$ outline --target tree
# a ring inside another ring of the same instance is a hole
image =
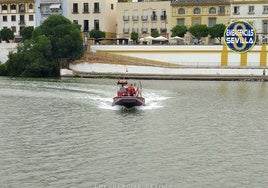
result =
[[[32,34],[34,30],[34,27],[33,26],[29,26],[24,28],[20,31],[20,35],[22,36],[22,40],[25,41],[27,39],[28,39],[32,38]]]
[[[137,43],[138,38],[139,36],[137,35],[139,34],[133,31],[131,34],[131,38],[135,43],[136,45]]]
[[[200,39],[202,37],[207,37],[209,33],[209,28],[205,25],[194,25],[189,28],[189,32],[195,37],[198,39]]]
[[[67,19],[60,15],[53,15],[46,19],[42,25],[34,30],[33,33],[32,38],[25,40],[17,46],[17,51],[9,54],[9,59],[6,64],[7,64],[7,71],[10,76],[40,77],[59,76],[60,74],[60,62],[63,57],[70,61],[81,58],[83,51],[83,43],[79,28],[78,26],[72,23]]]
[[[52,53],[51,55],[53,59],[58,59],[60,62],[60,59],[64,58],[70,61],[81,58],[83,54],[83,40],[80,34],[79,26],[77,24],[73,24],[70,20],[61,15],[51,15],[50,17],[46,19],[40,27],[36,30],[36,34],[34,30],[33,36],[35,37],[39,35],[43,35],[47,36],[50,40],[52,45]]]
[[[159,31],[158,30],[154,30],[151,32],[151,36],[154,37],[159,37]]]
[[[177,25],[171,29],[172,34],[171,37],[179,36],[180,37],[184,37],[184,36],[187,31],[187,27],[183,25]]]
[[[99,39],[101,38],[105,38],[105,34],[106,36],[105,32],[100,31],[95,29],[92,29],[89,33],[90,37],[95,39],[96,42],[99,43]]]
[[[3,28],[0,32],[1,39],[7,42],[8,44],[9,40],[15,39],[14,38],[14,34],[11,29],[7,28]]]
[[[209,29],[209,33],[212,39],[213,38],[217,38],[221,44],[221,39],[224,35],[225,30],[227,26],[223,24],[217,24],[215,25]]]
[[[94,29],[92,29],[89,33],[90,37],[93,38],[97,39],[101,38],[105,38],[105,34],[106,36],[105,32]]]

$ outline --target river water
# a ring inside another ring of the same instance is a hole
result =
[[[98,79],[66,78],[57,80],[49,79],[15,79],[0,77],[0,186],[6,188],[74,187],[113,188],[137,188],[214,187],[267,187],[268,183],[268,82],[179,81],[143,80],[143,95],[146,99],[146,106],[130,110],[126,110],[111,106],[112,98],[116,92],[116,79]]]

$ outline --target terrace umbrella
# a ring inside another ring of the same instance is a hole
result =
[[[162,36],[160,36],[155,38],[152,40],[161,41],[167,41],[168,39]]]
[[[144,37],[145,40],[151,40],[155,39],[155,38],[151,36]]]

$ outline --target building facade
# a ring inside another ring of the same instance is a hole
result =
[[[62,3],[62,0],[36,0],[36,26],[40,26],[43,22],[45,20],[51,15],[55,14],[59,14],[64,15],[64,10],[66,10],[66,8],[65,4]],[[64,2],[66,2],[65,0]]]
[[[90,30],[94,29],[102,31],[106,33],[106,38],[111,38],[116,36],[116,0],[68,0],[67,6],[68,8],[66,15],[66,17],[72,21],[74,23],[81,25],[81,32],[83,32],[86,36]]]
[[[194,25],[199,24],[204,24],[210,27],[214,26],[215,24],[219,24],[224,23],[222,24],[228,25],[229,24],[230,12],[230,1],[228,0],[198,0],[200,1],[194,0],[173,0],[171,1],[172,13],[172,19],[171,17],[172,26],[179,25],[184,25],[188,28]],[[190,44],[193,43],[192,37],[188,33],[185,37],[186,43]],[[204,42],[204,43],[209,44],[207,43],[212,44],[219,41],[214,41],[214,39],[206,38]]]
[[[15,36],[15,39],[20,38],[20,32],[24,27],[29,26],[35,26],[35,1],[33,0],[23,0],[19,1],[13,0],[0,0],[0,30],[4,28],[8,28],[12,30]]]
[[[257,34],[257,44],[267,43],[268,41],[268,1],[266,0],[231,0],[231,10],[230,21],[240,20],[244,20],[247,21],[254,26],[255,29]]]
[[[168,38],[170,37],[170,26],[171,10],[170,1],[143,1],[141,2],[131,2],[117,3],[117,14],[116,18],[117,26],[117,37],[119,38],[123,37],[124,38],[131,38],[131,32],[135,32],[139,34],[139,38],[144,38],[150,36],[153,31],[157,30],[161,36]]]

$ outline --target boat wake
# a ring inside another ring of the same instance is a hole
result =
[[[29,90],[35,91],[37,87],[39,92],[35,94],[41,93],[40,89],[44,92],[48,93],[50,97],[63,99],[74,100],[80,103],[84,103],[90,105],[96,106],[98,108],[108,110],[116,110],[114,111],[122,110],[122,106],[112,106],[114,96],[116,91],[114,87],[110,85],[103,85],[93,84],[87,85],[83,84],[69,83],[60,83],[54,82],[50,83],[50,82],[46,83],[42,82],[32,82],[30,83],[26,82],[22,82],[14,87],[23,89],[23,93]],[[145,106],[137,106],[132,108],[139,110],[152,110],[160,108],[164,106],[165,101],[169,99],[170,94],[166,91],[162,90],[144,89],[143,92],[143,96],[145,99]],[[64,92],[64,95],[61,93]]]
[[[154,91],[146,91],[145,90],[146,94],[142,96],[145,98],[145,106],[139,106],[133,107],[134,109],[141,110],[152,110],[156,109],[161,108],[164,106],[164,101],[169,99],[171,97],[164,96],[160,94],[162,93],[158,93]],[[111,110],[124,110],[125,108],[121,106],[112,106],[112,97],[110,97],[114,95],[110,95],[109,97],[103,97],[95,98],[93,99],[98,101],[98,107],[102,109]]]

